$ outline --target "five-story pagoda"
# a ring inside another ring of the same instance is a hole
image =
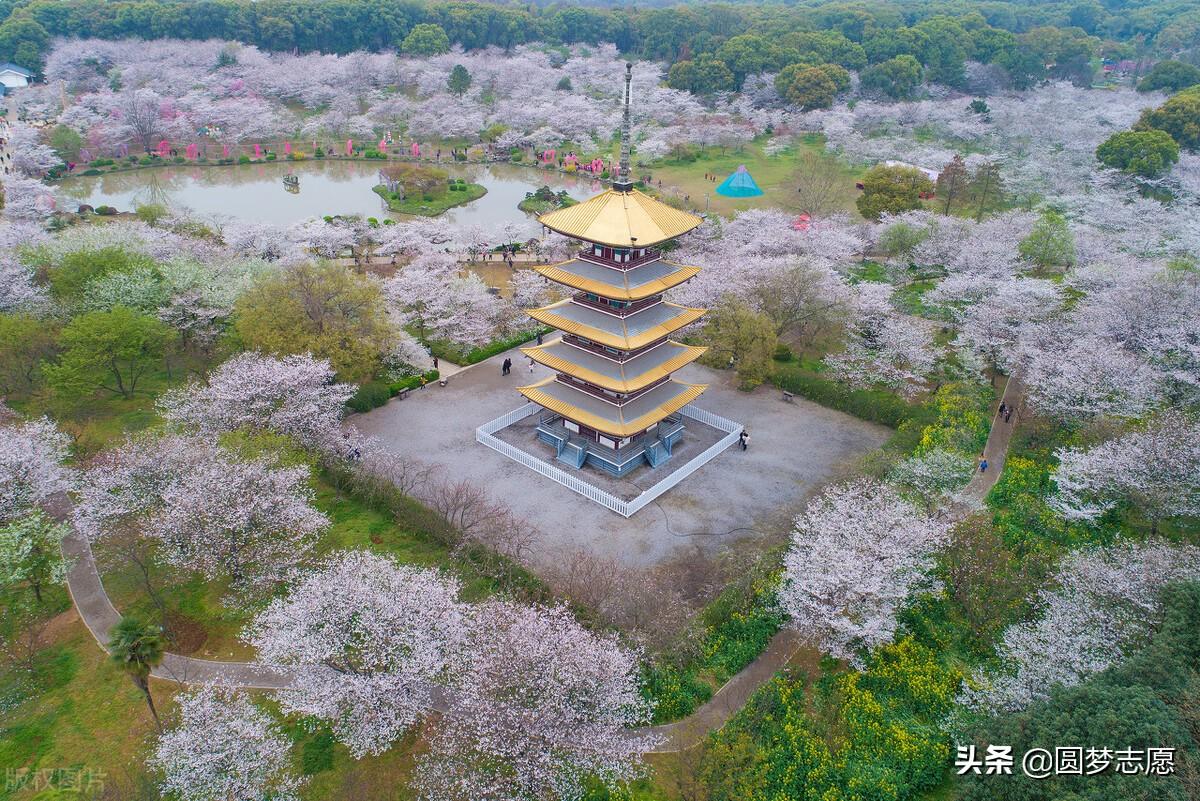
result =
[[[530,400],[546,409],[538,427],[538,437],[556,448],[558,458],[578,468],[588,463],[616,475],[624,475],[644,462],[656,466],[668,458],[684,427],[677,412],[701,394],[707,386],[676,381],[671,374],[699,357],[706,350],[672,341],[669,335],[698,320],[706,311],[664,302],[663,293],[695,276],[700,268],[678,265],[662,258],[655,248],[698,227],[702,219],[675,209],[635,189],[630,176],[630,88],[633,65],[627,65],[619,172],[611,189],[587,201],[540,216],[543,226],[584,243],[576,257],[566,262],[533,268],[545,277],[575,291],[567,300],[527,311],[533,319],[564,332],[562,338],[522,350],[529,358],[556,371],[555,376],[518,390]]]

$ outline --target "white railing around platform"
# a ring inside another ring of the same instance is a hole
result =
[[[478,427],[476,433],[477,441],[511,459],[625,517],[629,517],[692,474],[738,440],[742,425],[715,414],[690,406],[681,409],[679,414],[725,432],[721,439],[662,480],[629,501],[617,497],[573,475],[496,437],[495,433],[538,412],[542,408],[534,403],[529,403]]]

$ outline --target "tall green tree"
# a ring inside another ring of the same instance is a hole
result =
[[[923,69],[919,61],[914,56],[903,54],[869,67],[860,74],[860,84],[864,89],[878,91],[894,99],[902,99],[910,97],[923,80]]]
[[[416,24],[402,42],[401,49],[405,54],[417,56],[427,56],[443,54],[450,50],[450,41],[445,30],[439,25],[427,23]]]
[[[58,334],[58,324],[52,320],[21,314],[0,314],[0,394],[11,397],[24,396],[31,392],[38,383],[43,362],[51,358],[55,351]]]
[[[453,94],[461,96],[470,88],[472,81],[471,75],[465,67],[460,64],[456,64],[453,68],[448,79],[448,88]]]
[[[719,363],[734,367],[742,387],[748,389],[758,386],[770,376],[773,356],[778,343],[775,325],[769,317],[756,311],[742,301],[727,299],[717,306],[709,315],[704,331],[704,338],[710,349],[711,357]]]
[[[800,64],[795,64],[787,66],[776,76],[775,85],[780,94],[791,103],[806,111],[830,107],[838,91],[838,86],[828,72],[822,68]]]
[[[699,59],[679,61],[670,68],[667,82],[670,87],[700,95],[707,95],[719,92],[732,90],[735,85],[734,75],[723,62],[708,55],[703,55]]]
[[[933,182],[920,170],[914,167],[879,165],[868,171],[862,182],[864,190],[855,203],[859,211],[866,219],[877,220],[884,214],[898,214],[922,207],[922,195],[934,192]]]
[[[970,206],[974,208],[976,221],[981,221],[985,213],[994,210],[1002,205],[1004,196],[1004,189],[1001,171],[999,165],[995,162],[986,162],[979,165],[972,174],[968,190]]]
[[[111,661],[127,674],[143,694],[159,731],[162,727],[149,686],[149,678],[152,670],[162,662],[165,651],[160,627],[145,624],[133,617],[123,617],[109,632],[108,649]]]
[[[964,161],[960,154],[955,154],[951,161],[946,164],[939,174],[936,183],[936,193],[944,214],[950,214],[955,207],[962,204],[966,197],[970,183],[970,177]]]
[[[1046,210],[1035,224],[1031,232],[1018,244],[1018,250],[1021,256],[1043,270],[1054,270],[1065,269],[1075,263],[1075,243],[1067,219],[1055,210]]]
[[[1135,127],[1136,130],[1158,130],[1166,132],[1177,142],[1180,147],[1190,151],[1200,150],[1200,87],[1179,92],[1157,108],[1145,110]]]
[[[1139,92],[1146,92],[1160,90],[1168,92],[1176,92],[1200,84],[1200,67],[1185,62],[1173,60],[1164,60],[1156,64],[1141,80],[1136,87]]]
[[[110,311],[91,312],[75,318],[64,328],[59,340],[62,354],[56,364],[45,366],[44,371],[51,386],[59,397],[65,400],[79,400],[100,389],[129,399],[135,394],[142,379],[164,358],[167,348],[176,338],[175,332],[157,319],[118,305]]]
[[[1144,177],[1155,177],[1169,170],[1179,159],[1179,146],[1169,134],[1160,130],[1125,131],[1114,134],[1097,148],[1096,157],[1107,166]]]

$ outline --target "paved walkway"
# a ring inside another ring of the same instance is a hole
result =
[[[666,724],[629,731],[630,738],[654,735],[662,740],[650,753],[671,753],[687,750],[699,744],[709,733],[719,730],[747,703],[753,692],[786,666],[805,644],[802,634],[786,627],[773,637],[764,651],[687,718]],[[168,653],[160,666],[153,671],[153,677],[182,684],[211,684],[252,689],[283,689],[290,686],[295,676],[285,668],[255,663],[209,661]],[[67,577],[68,590],[82,619],[101,647],[106,649],[109,631],[121,618],[105,592],[88,541],[74,529],[61,545],[65,556],[73,562]],[[960,494],[960,502],[950,512],[956,519],[975,510],[998,479],[1022,403],[1021,386],[1018,376],[1008,380],[1001,400],[1016,411],[1008,424],[996,411],[984,454],[990,464],[987,472],[976,475]],[[71,501],[61,492],[47,504],[47,512],[62,522],[70,518]],[[432,706],[439,711],[448,708],[443,696],[436,693]]]

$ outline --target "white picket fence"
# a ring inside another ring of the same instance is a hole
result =
[[[533,403],[529,403],[478,427],[476,431],[477,441],[532,470],[594,501],[627,518],[678,484],[738,440],[742,426],[721,416],[690,406],[681,409],[680,414],[725,432],[721,439],[662,480],[629,501],[617,497],[583,480],[496,437],[495,433],[540,411],[541,407]]]

